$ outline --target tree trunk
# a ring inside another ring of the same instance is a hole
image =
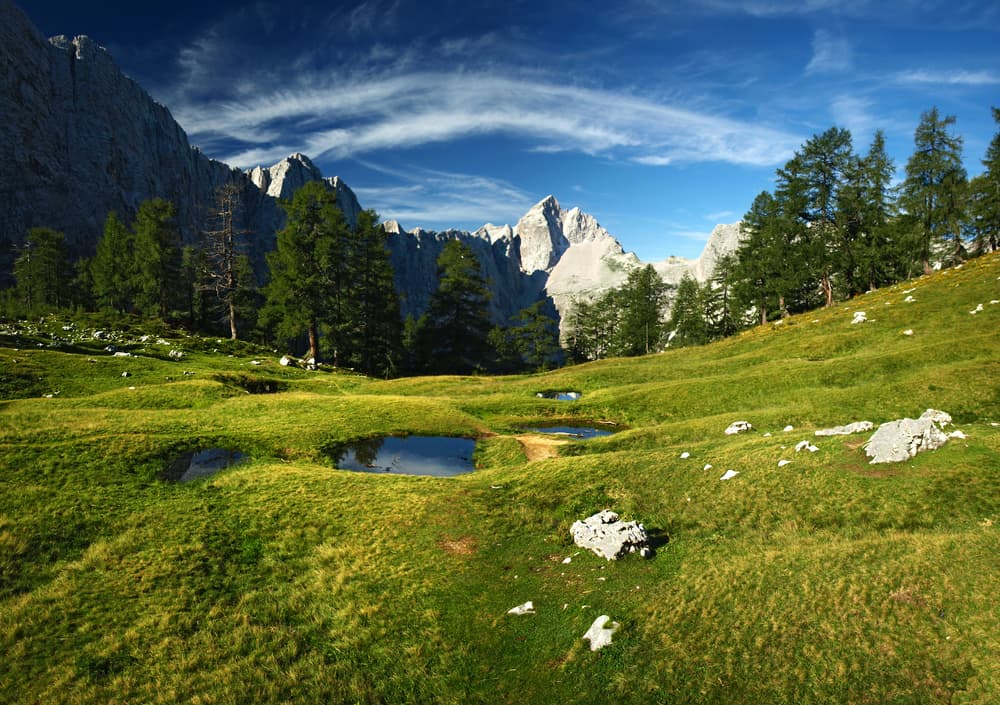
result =
[[[760,309],[761,318],[760,321],[761,325],[767,324],[767,313],[766,304],[763,302],[761,302]]]
[[[228,302],[228,312],[231,340],[237,340],[236,313],[234,303],[231,298]]]
[[[318,336],[316,323],[314,321],[310,321],[308,328],[309,351],[307,359],[318,360]]]
[[[825,299],[825,307],[829,307],[833,305],[833,295],[832,282],[829,274],[824,274],[821,279],[821,289],[823,292]]]

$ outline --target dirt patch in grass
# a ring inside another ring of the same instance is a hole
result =
[[[568,440],[546,437],[541,435],[529,434],[515,436],[523,448],[526,456],[529,462],[533,462],[550,458],[558,457],[559,453],[558,448],[568,443]]]
[[[475,554],[478,549],[477,541],[469,535],[455,539],[447,538],[443,538],[438,541],[438,546],[447,553],[455,555],[462,555],[467,556]]]

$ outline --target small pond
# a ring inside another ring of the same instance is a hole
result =
[[[243,452],[221,448],[210,448],[201,450],[185,452],[175,458],[167,469],[160,475],[161,479],[173,482],[183,483],[202,478],[210,477],[222,469],[245,462],[249,457]]]
[[[562,401],[574,401],[579,399],[582,395],[582,393],[577,391],[545,391],[536,393],[536,397],[547,399]]]
[[[417,436],[390,436],[369,439],[331,448],[328,453],[338,468],[352,471],[414,475],[451,476],[467,473],[475,469],[472,458],[476,440],[470,438]]]
[[[536,427],[524,429],[529,432],[545,434],[563,436],[576,440],[584,440],[599,437],[603,437],[612,435],[612,431],[604,429],[589,427],[549,426],[543,427]]]

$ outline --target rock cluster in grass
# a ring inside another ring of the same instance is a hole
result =
[[[819,436],[851,435],[851,434],[870,431],[874,428],[874,424],[869,421],[858,421],[846,425],[817,430],[814,435]]]
[[[604,510],[585,519],[574,522],[570,529],[576,546],[589,550],[608,560],[616,560],[621,556],[648,548],[648,535],[642,524],[634,521],[620,521],[617,513],[609,510]]]
[[[601,615],[596,619],[583,637],[583,640],[590,641],[590,651],[596,651],[612,643],[612,636],[620,627],[619,622],[613,622],[608,615]]]
[[[733,435],[749,431],[753,429],[753,425],[746,421],[736,421],[726,428],[725,433],[727,435]]]
[[[919,452],[938,449],[948,441],[948,436],[940,429],[951,422],[951,416],[945,412],[929,409],[917,419],[904,418],[882,424],[865,445],[865,452],[871,459],[870,464],[901,462],[913,457]]]

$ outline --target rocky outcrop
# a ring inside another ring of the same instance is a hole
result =
[[[928,409],[917,419],[904,418],[882,424],[865,445],[865,452],[871,459],[870,464],[901,462],[909,459],[919,452],[936,449],[948,442],[948,436],[940,429],[951,422],[951,417],[947,413],[932,409]]]
[[[640,551],[648,547],[648,536],[643,526],[635,521],[626,522],[620,521],[617,513],[609,510],[604,510],[585,519],[574,522],[571,528],[571,534],[576,545],[591,551],[610,561],[633,552]]]

